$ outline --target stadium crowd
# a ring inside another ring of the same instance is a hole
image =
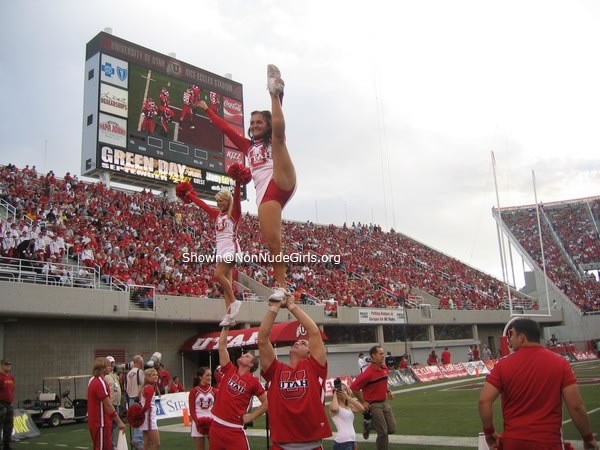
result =
[[[600,283],[593,274],[586,274],[580,264],[600,263],[600,239],[596,226],[600,218],[600,197],[577,201],[565,202],[549,205],[540,205],[540,219],[544,252],[544,259],[548,276],[567,297],[584,312],[600,311]],[[542,254],[538,231],[536,206],[502,210],[502,220],[521,245],[535,260],[539,267],[543,267]]]
[[[213,281],[213,265],[196,262],[184,262],[183,256],[186,252],[209,255],[214,249],[214,228],[197,209],[180,202],[171,202],[163,195],[156,195],[149,191],[134,192],[107,188],[101,183],[85,183],[68,173],[61,180],[51,171],[45,175],[38,175],[34,167],[21,169],[9,164],[0,168],[0,197],[16,209],[16,220],[3,219],[0,225],[1,256],[33,260],[42,265],[55,261],[77,261],[82,268],[98,268],[104,282],[114,277],[128,284],[156,286],[156,294],[221,297],[219,285]],[[326,307],[341,306],[385,307],[414,306],[409,300],[412,292],[423,292],[439,298],[439,308],[458,309],[499,309],[505,307],[508,301],[505,285],[500,281],[440,252],[394,231],[384,232],[377,226],[361,224],[339,226],[285,221],[283,225],[285,253],[311,254],[316,256],[339,255],[340,259],[317,263],[297,262],[288,265],[288,281],[298,301],[324,302]],[[257,217],[246,213],[238,231],[241,249],[248,254],[269,254],[260,234]],[[268,265],[241,264],[236,267],[268,287],[273,279]],[[534,251],[535,236],[526,235],[530,222],[526,214],[522,228],[515,219],[515,233],[523,234],[523,241],[533,241],[526,249]],[[526,296],[512,291],[512,297],[531,307],[536,307]],[[570,290],[577,302],[582,298],[577,291]],[[586,261],[596,256],[585,253]],[[512,218],[520,219],[522,215],[516,214]],[[572,285],[570,277],[565,283]]]

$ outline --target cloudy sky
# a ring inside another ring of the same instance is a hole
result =
[[[490,212],[496,201],[490,152],[495,151],[501,207],[534,203],[531,170],[535,170],[538,200],[546,202],[600,195],[600,136],[600,3],[593,1],[417,1],[231,0],[112,1],[22,0],[3,3],[0,24],[0,84],[2,91],[0,163],[33,164],[41,171],[80,173],[85,44],[106,27],[112,27],[114,35],[165,54],[175,52],[180,60],[218,74],[231,73],[244,87],[245,112],[270,107],[265,75],[267,63],[277,63],[286,82],[285,110],[288,142],[299,176],[298,192],[284,212],[287,219],[332,223],[371,222],[395,229],[486,272],[501,277],[496,228]],[[252,189],[250,198],[243,209],[256,212]]]

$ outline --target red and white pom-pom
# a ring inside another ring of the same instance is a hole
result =
[[[234,163],[229,167],[227,172],[229,176],[243,185],[247,184],[251,181],[252,177],[251,172],[249,168],[239,163]]]
[[[196,426],[198,433],[204,436],[208,436],[209,434],[210,427],[213,421],[213,417],[200,417],[196,423]]]
[[[144,421],[144,417],[143,408],[140,403],[132,403],[128,408],[126,417],[128,422],[132,428],[138,428],[142,425]]]
[[[177,184],[176,187],[176,196],[186,203],[190,203],[192,199],[196,194],[190,182],[185,181]]]

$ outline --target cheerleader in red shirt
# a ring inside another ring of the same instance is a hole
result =
[[[229,171],[233,178],[246,177],[246,179],[236,181],[233,195],[226,189],[219,191],[215,196],[217,208],[212,207],[205,203],[202,199],[198,198],[190,183],[179,183],[176,191],[179,198],[186,202],[193,202],[203,210],[215,222],[216,242],[216,257],[217,265],[215,270],[214,277],[223,290],[226,312],[219,325],[222,327],[235,325],[235,321],[241,306],[241,302],[235,299],[232,286],[232,270],[240,255],[240,248],[237,236],[238,223],[241,219],[241,206],[240,193],[242,181],[249,182],[249,173],[244,172],[245,167],[235,164]]]
[[[144,380],[145,384],[140,396],[140,403],[142,406],[142,412],[144,416],[143,424],[139,427],[143,432],[144,446],[144,450],[157,450],[160,446],[160,438],[157,423],[157,408],[155,402],[155,397],[156,387],[158,380],[158,373],[156,369],[151,368],[144,370]]]
[[[271,111],[252,111],[249,132],[250,140],[242,136],[202,101],[198,105],[210,119],[248,158],[256,190],[259,222],[262,233],[271,255],[278,256],[281,252],[281,225],[283,208],[295,192],[296,186],[296,172],[286,144],[284,115],[282,109],[282,100],[285,87],[279,69],[273,65],[269,65],[267,70],[268,80],[268,88],[271,99]],[[274,273],[278,286],[269,300],[283,302],[290,294],[286,287],[286,264],[281,260],[273,263]]]
[[[191,430],[191,434],[197,450],[204,450],[210,427],[213,420],[212,410],[218,390],[211,386],[212,378],[212,371],[207,367],[202,367],[198,370],[197,377],[194,382],[198,384],[189,392],[189,406],[192,419]]]

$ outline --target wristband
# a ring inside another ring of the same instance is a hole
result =
[[[493,425],[487,428],[484,427],[483,430],[484,434],[487,436],[493,435],[496,431]]]
[[[587,443],[592,442],[594,439],[594,434],[591,432],[585,435],[582,435],[582,440]]]
[[[278,314],[279,310],[280,309],[274,306],[270,306],[269,305],[268,310],[275,313],[276,314]]]

